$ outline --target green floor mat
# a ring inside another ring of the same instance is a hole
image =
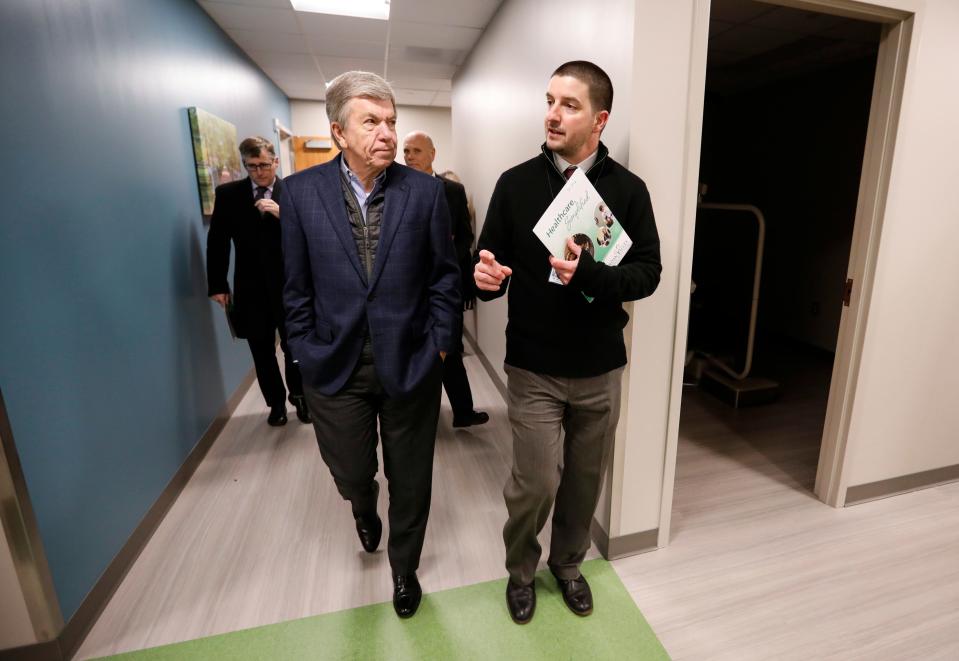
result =
[[[134,661],[289,660],[393,659],[398,660],[442,659],[458,660],[547,659],[551,661],[566,659],[666,660],[670,659],[609,563],[603,560],[586,561],[581,569],[592,587],[595,605],[593,614],[582,619],[567,609],[554,579],[547,570],[536,575],[537,607],[533,621],[521,627],[511,622],[505,602],[505,578],[425,595],[416,616],[405,621],[397,618],[389,602],[275,624],[109,657],[113,659]]]

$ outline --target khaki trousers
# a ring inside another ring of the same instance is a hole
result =
[[[547,376],[507,365],[509,415],[513,436],[513,468],[504,490],[508,516],[503,533],[506,550],[506,567],[512,580],[521,585],[532,584],[542,550],[537,539],[555,502],[548,565],[556,576],[566,579],[576,578],[590,543],[590,529],[614,437],[620,409],[622,368],[594,377],[568,378]]]

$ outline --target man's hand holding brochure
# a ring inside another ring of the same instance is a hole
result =
[[[576,265],[569,266],[563,263],[578,260],[582,251],[586,251],[596,261],[612,266],[618,265],[631,246],[632,241],[581,169],[576,169],[534,227],[533,232],[552,254],[551,263],[555,266],[550,275],[550,281],[560,285],[568,284]],[[593,299],[585,294],[588,301]]]

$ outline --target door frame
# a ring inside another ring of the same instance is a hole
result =
[[[277,154],[280,164],[280,174],[281,178],[287,177],[295,172],[294,161],[292,151],[292,131],[281,123],[279,119],[274,118],[274,132],[277,138]]]
[[[854,228],[847,275],[854,283],[850,304],[842,312],[814,493],[823,502],[834,507],[844,507],[847,482],[844,467],[849,450],[848,439],[850,416],[854,402],[873,286],[900,111],[904,94],[906,64],[910,50],[913,24],[921,6],[908,0],[869,2],[849,0],[755,0],[764,3],[882,23],[883,29],[878,55]],[[682,392],[682,376],[688,329],[688,290],[692,269],[692,255],[695,226],[711,0],[693,0],[690,81],[687,109],[685,169],[683,183],[683,215],[680,242],[680,275],[677,295],[670,398],[658,546],[669,544]]]
[[[819,499],[834,507],[844,507],[848,485],[848,475],[844,469],[849,448],[848,437],[851,414],[855,397],[879,250],[879,242],[884,216],[904,88],[906,68],[912,35],[913,14],[905,14],[884,21],[875,75],[847,275],[853,283],[848,306],[842,310],[814,491]],[[887,18],[888,12],[874,15]]]

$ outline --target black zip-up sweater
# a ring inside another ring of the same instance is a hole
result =
[[[600,142],[596,161],[586,175],[634,243],[619,265],[612,267],[596,261],[584,250],[572,281],[566,287],[548,282],[551,269],[548,250],[533,233],[533,228],[566,181],[555,165],[552,153],[544,146],[540,155],[503,173],[496,184],[477,248],[491,251],[499,263],[512,268],[512,274],[497,292],[477,291],[478,298],[487,302],[500,296],[509,289],[506,364],[538,373],[562,377],[588,377],[602,374],[627,364],[622,330],[629,319],[621,303],[650,296],[659,284],[661,267],[658,236],[648,190],[642,180],[609,157],[607,148]],[[595,298],[589,303],[583,293]]]

